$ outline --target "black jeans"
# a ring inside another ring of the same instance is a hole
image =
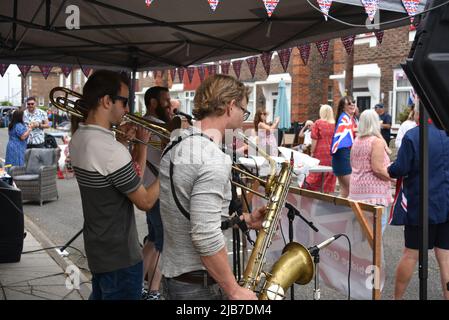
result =
[[[27,145],[27,149],[38,148],[42,148],[46,147],[44,145],[44,143],[40,144],[29,144]]]

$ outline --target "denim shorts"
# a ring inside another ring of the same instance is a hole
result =
[[[163,281],[164,295],[168,300],[225,300],[226,298],[221,288],[216,284],[205,286],[202,284],[198,284],[182,282],[172,278],[167,278],[163,277]]]
[[[352,169],[350,161],[350,148],[340,148],[342,149],[338,149],[336,153],[332,155],[332,166],[333,172],[335,176],[343,176],[348,175],[352,173]]]
[[[158,199],[155,204],[150,210],[146,212],[146,216],[148,228],[148,234],[147,239],[152,242],[153,242],[157,251],[162,252],[163,246],[163,227],[160,212],[160,204]]]
[[[110,272],[102,273],[92,273],[92,292],[88,300],[140,300],[142,291],[143,267],[143,262],[141,261],[135,265],[125,268]]]

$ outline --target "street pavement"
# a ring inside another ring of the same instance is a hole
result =
[[[67,179],[57,180],[59,200],[47,202],[42,206],[37,203],[24,203],[24,212],[28,220],[36,227],[34,233],[39,233],[42,237],[34,235],[40,243],[42,238],[46,238],[57,246],[62,246],[82,228],[83,221],[80,197],[76,179]],[[403,235],[402,228],[390,226],[385,231],[383,240],[384,248],[386,275],[385,285],[382,294],[382,299],[388,300],[393,298],[394,276],[395,268],[403,251]],[[442,299],[441,287],[438,268],[433,251],[429,251],[429,258],[428,299],[435,300]],[[70,254],[68,258],[82,270],[86,279],[90,279],[84,252],[82,234],[70,245],[77,249],[66,248]],[[309,300],[313,298],[313,281],[305,286],[295,286],[295,299],[302,300]],[[419,282],[417,269],[406,293],[404,299],[419,299]],[[345,295],[327,287],[321,282],[321,299],[332,300],[339,300],[346,299]],[[136,208],[136,221],[140,240],[142,241],[147,232],[146,218],[143,212]],[[7,141],[7,132],[6,128],[0,128],[0,158],[4,158]],[[64,271],[67,265],[59,263]],[[228,251],[232,253],[232,248],[229,244]],[[24,295],[22,299],[29,299]],[[0,281],[4,282],[1,276]]]

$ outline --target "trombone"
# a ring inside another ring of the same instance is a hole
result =
[[[85,107],[83,106],[82,99],[83,98],[81,94],[63,87],[55,87],[50,91],[49,98],[52,104],[58,109],[80,119],[84,119],[86,115]],[[146,129],[160,137],[162,141],[167,142],[170,140],[171,131],[172,131],[181,127],[181,120],[179,117],[175,117],[170,123],[164,124],[156,123],[142,117],[131,114],[124,114],[123,120]],[[146,142],[135,138],[130,142],[139,143],[155,147],[153,141]],[[118,134],[126,136],[126,134],[118,128],[111,129]]]

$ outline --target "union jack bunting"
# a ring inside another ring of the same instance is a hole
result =
[[[39,66],[39,68],[41,72],[44,77],[45,81],[47,79],[53,67],[51,66],[46,65],[44,66]]]
[[[19,69],[23,77],[26,77],[31,68],[31,65],[17,65],[17,66]]]
[[[9,64],[0,64],[0,73],[2,77],[3,77],[7,70],[9,66]]]
[[[330,41],[328,40],[324,40],[322,41],[318,41],[316,44],[317,48],[319,52],[322,57],[323,61],[326,60],[329,48],[329,45]]]
[[[362,0],[362,3],[368,16],[371,22],[372,21],[373,21],[375,15],[378,9],[379,1],[380,0]]]
[[[250,72],[252,76],[252,78],[254,78],[257,65],[258,58],[256,57],[249,57],[251,58],[247,58],[246,61],[248,65]]]
[[[176,73],[176,69],[174,68],[170,69],[169,71],[172,82],[176,81],[175,80]]]
[[[201,65],[202,66],[198,66],[197,69],[200,81],[202,82],[204,80],[205,76],[205,67]]]
[[[229,74],[230,62],[222,62],[220,65],[221,69],[221,73],[227,75]]]
[[[311,49],[311,45],[309,44],[305,44],[298,46],[298,50],[299,48],[301,58],[305,66],[306,65],[307,65],[310,54]]]
[[[217,70],[217,66],[214,64],[210,65],[207,65],[208,75],[211,76],[216,74]]]
[[[261,54],[261,59],[264,69],[266,72],[267,76],[269,76],[270,72],[271,65],[271,61],[273,52],[265,52]]]
[[[153,1],[154,0],[145,0],[145,3],[148,8],[149,8]]]
[[[380,43],[378,44],[382,44],[384,33],[384,31],[382,30],[378,31],[376,31],[375,34],[376,37],[378,42]]]
[[[189,81],[189,83],[191,83],[194,75],[195,69],[195,67],[188,67],[187,70],[187,74]]]
[[[219,0],[208,0],[208,2],[213,12],[214,10],[215,12],[217,5],[218,7],[219,1]]]
[[[413,16],[417,14],[419,3],[420,5],[420,0],[402,0],[403,5],[405,8],[407,12],[410,17],[411,22],[413,23],[414,19],[414,17]]]
[[[178,75],[180,83],[181,82],[182,83],[184,79],[184,76],[185,68],[181,67],[179,68],[177,68]]]
[[[63,73],[66,78],[69,76],[73,69],[71,66],[61,66],[62,73]]]
[[[233,69],[238,80],[240,77],[241,66],[242,64],[243,60],[236,60],[232,62]]]
[[[331,149],[331,154],[335,154],[339,149],[344,148],[351,147],[353,143],[353,129],[355,125],[351,119],[347,114],[343,112],[340,116],[337,123],[332,142]]]
[[[282,49],[277,51],[281,65],[282,65],[284,72],[287,72],[287,70],[291,54],[292,48],[288,48],[286,49]]]
[[[268,16],[268,17],[272,17],[271,16],[280,0],[263,0]]]
[[[81,67],[83,74],[87,77],[89,77],[90,74],[93,69],[88,67],[83,67],[83,66]]]
[[[351,55],[353,50],[355,38],[357,36],[353,35],[352,36],[342,37],[341,40],[343,44],[348,55]]]
[[[318,2],[320,8],[324,15],[325,20],[327,21],[328,17],[327,16],[329,12],[330,8],[332,4],[332,0],[320,0],[316,1]]]

